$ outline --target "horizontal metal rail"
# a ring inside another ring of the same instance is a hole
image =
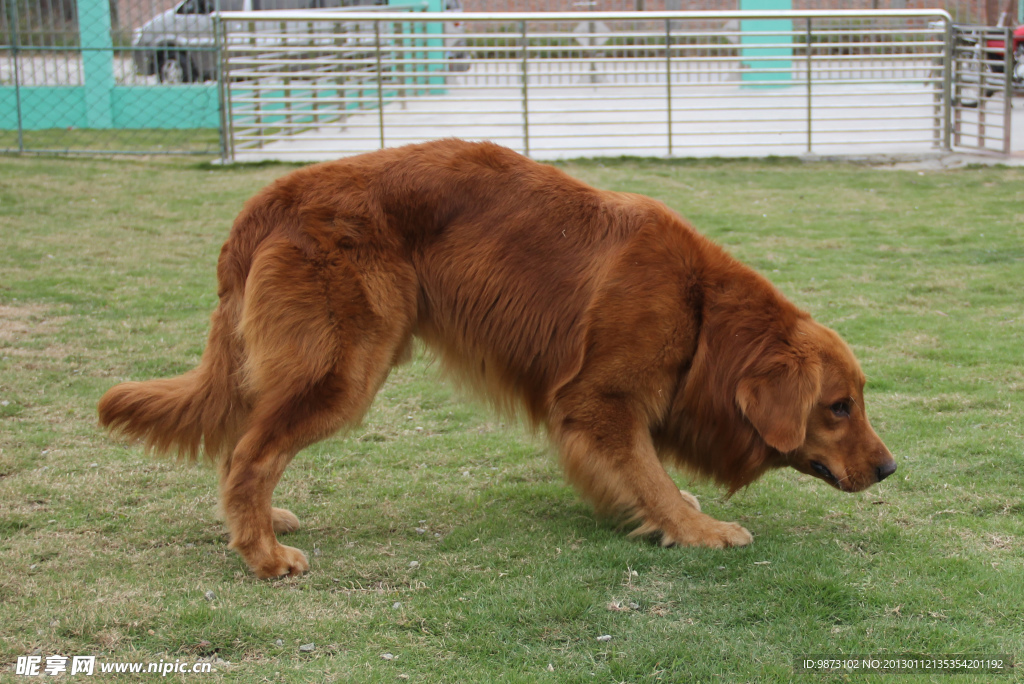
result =
[[[491,22],[509,24],[524,22],[552,23],[563,22],[577,23],[584,22],[629,21],[640,23],[670,20],[683,22],[767,19],[783,20],[824,19],[926,19],[952,23],[952,18],[946,11],[939,9],[908,9],[904,10],[816,10],[794,11],[672,11],[616,12],[462,12],[457,14],[416,12],[414,22]],[[403,12],[373,12],[325,9],[321,10],[269,10],[254,12],[220,12],[224,21],[310,21],[323,22],[335,20],[358,22],[372,20],[387,22],[410,22],[410,14]]]

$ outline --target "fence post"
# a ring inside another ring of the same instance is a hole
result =
[[[666,31],[665,37],[666,61],[666,96],[668,144],[667,147],[669,157],[673,157],[672,92],[672,72],[671,49],[671,20],[666,19],[665,23]]]
[[[933,147],[940,150],[943,145],[945,124],[944,115],[944,85],[946,77],[945,70],[945,60],[946,46],[944,30],[943,35],[943,46],[942,55],[937,59],[933,60],[929,74],[939,73],[940,78],[933,88],[933,121],[932,125]]]
[[[807,16],[806,23],[806,36],[805,41],[806,61],[806,82],[807,104],[807,153],[812,154],[812,53],[813,37],[811,25],[811,18]]]
[[[18,153],[24,153],[24,140],[20,83],[19,46],[20,39],[19,30],[19,23],[16,0],[11,0],[6,3],[8,27],[9,27],[15,97],[15,109],[17,124]]]
[[[381,59],[380,20],[374,20],[375,34],[376,71],[377,89],[377,100],[379,131],[379,141],[382,150],[385,146],[384,112],[382,66]]]
[[[953,71],[955,67],[953,58],[954,48],[954,32],[952,22],[947,20],[945,24],[945,42],[943,72],[943,148],[947,151],[951,151],[951,140],[954,126],[952,101],[953,95]],[[959,143],[959,134],[956,141]]]
[[[1003,27],[1004,64],[1003,69],[1004,82],[1003,87],[1004,100],[1003,153],[1007,155],[1011,154],[1012,101],[1014,92],[1013,79],[1014,55],[1013,32],[1009,27]]]
[[[113,65],[113,51],[109,5],[108,0],[77,0],[79,29],[83,68],[83,85],[85,89],[86,125],[90,128],[113,128],[113,121],[111,103],[111,94],[115,84]]]
[[[528,48],[527,23],[524,19],[521,23],[521,32],[522,60],[521,65],[523,128],[524,134],[524,154],[529,157],[530,151],[529,127],[528,88]]]
[[[219,116],[220,123],[219,130],[219,137],[221,161],[225,163],[234,159],[229,159],[228,145],[230,138],[228,105],[229,99],[228,90],[228,80],[226,76],[226,42],[224,38],[224,23],[218,10],[213,16],[217,63],[216,68]]]

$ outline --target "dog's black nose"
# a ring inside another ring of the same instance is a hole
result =
[[[879,482],[885,479],[894,473],[897,469],[897,465],[895,461],[889,461],[889,462],[878,467],[876,470],[877,477]]]

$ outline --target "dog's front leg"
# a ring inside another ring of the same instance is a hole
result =
[[[751,534],[739,524],[719,521],[703,513],[693,497],[680,491],[659,461],[647,427],[633,412],[627,397],[613,395],[598,399],[595,393],[574,402],[570,399],[563,401],[559,411],[561,418],[552,430],[567,477],[602,514],[629,514],[641,523],[632,534],[659,534],[662,545],[699,546],[717,548],[747,545],[753,540]]]

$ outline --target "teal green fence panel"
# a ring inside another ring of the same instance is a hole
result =
[[[187,77],[166,81],[170,75],[158,71],[158,55],[184,62],[183,55],[198,63],[216,65],[216,50],[211,33],[196,44],[159,52],[135,41],[149,29],[191,7],[207,0],[135,0],[113,3],[108,0],[0,0],[0,151],[81,153],[193,153],[213,155],[221,152],[219,88],[215,68],[205,72],[193,69]],[[180,40],[195,43],[194,36],[184,35]]]
[[[756,18],[740,21],[742,54],[743,59],[741,77],[744,84],[750,86],[760,86],[785,85],[792,81],[793,30],[792,21],[788,19],[772,19]],[[792,0],[740,0],[740,9],[746,11],[767,11],[792,10]]]
[[[20,89],[20,106],[23,113],[21,127],[28,132],[52,129],[174,129],[217,128],[219,124],[219,104],[216,86],[204,85],[187,85],[174,87],[115,86],[98,98],[95,91],[85,87],[28,87]],[[0,87],[0,129],[15,129],[18,125],[17,101],[19,94],[11,87]]]

